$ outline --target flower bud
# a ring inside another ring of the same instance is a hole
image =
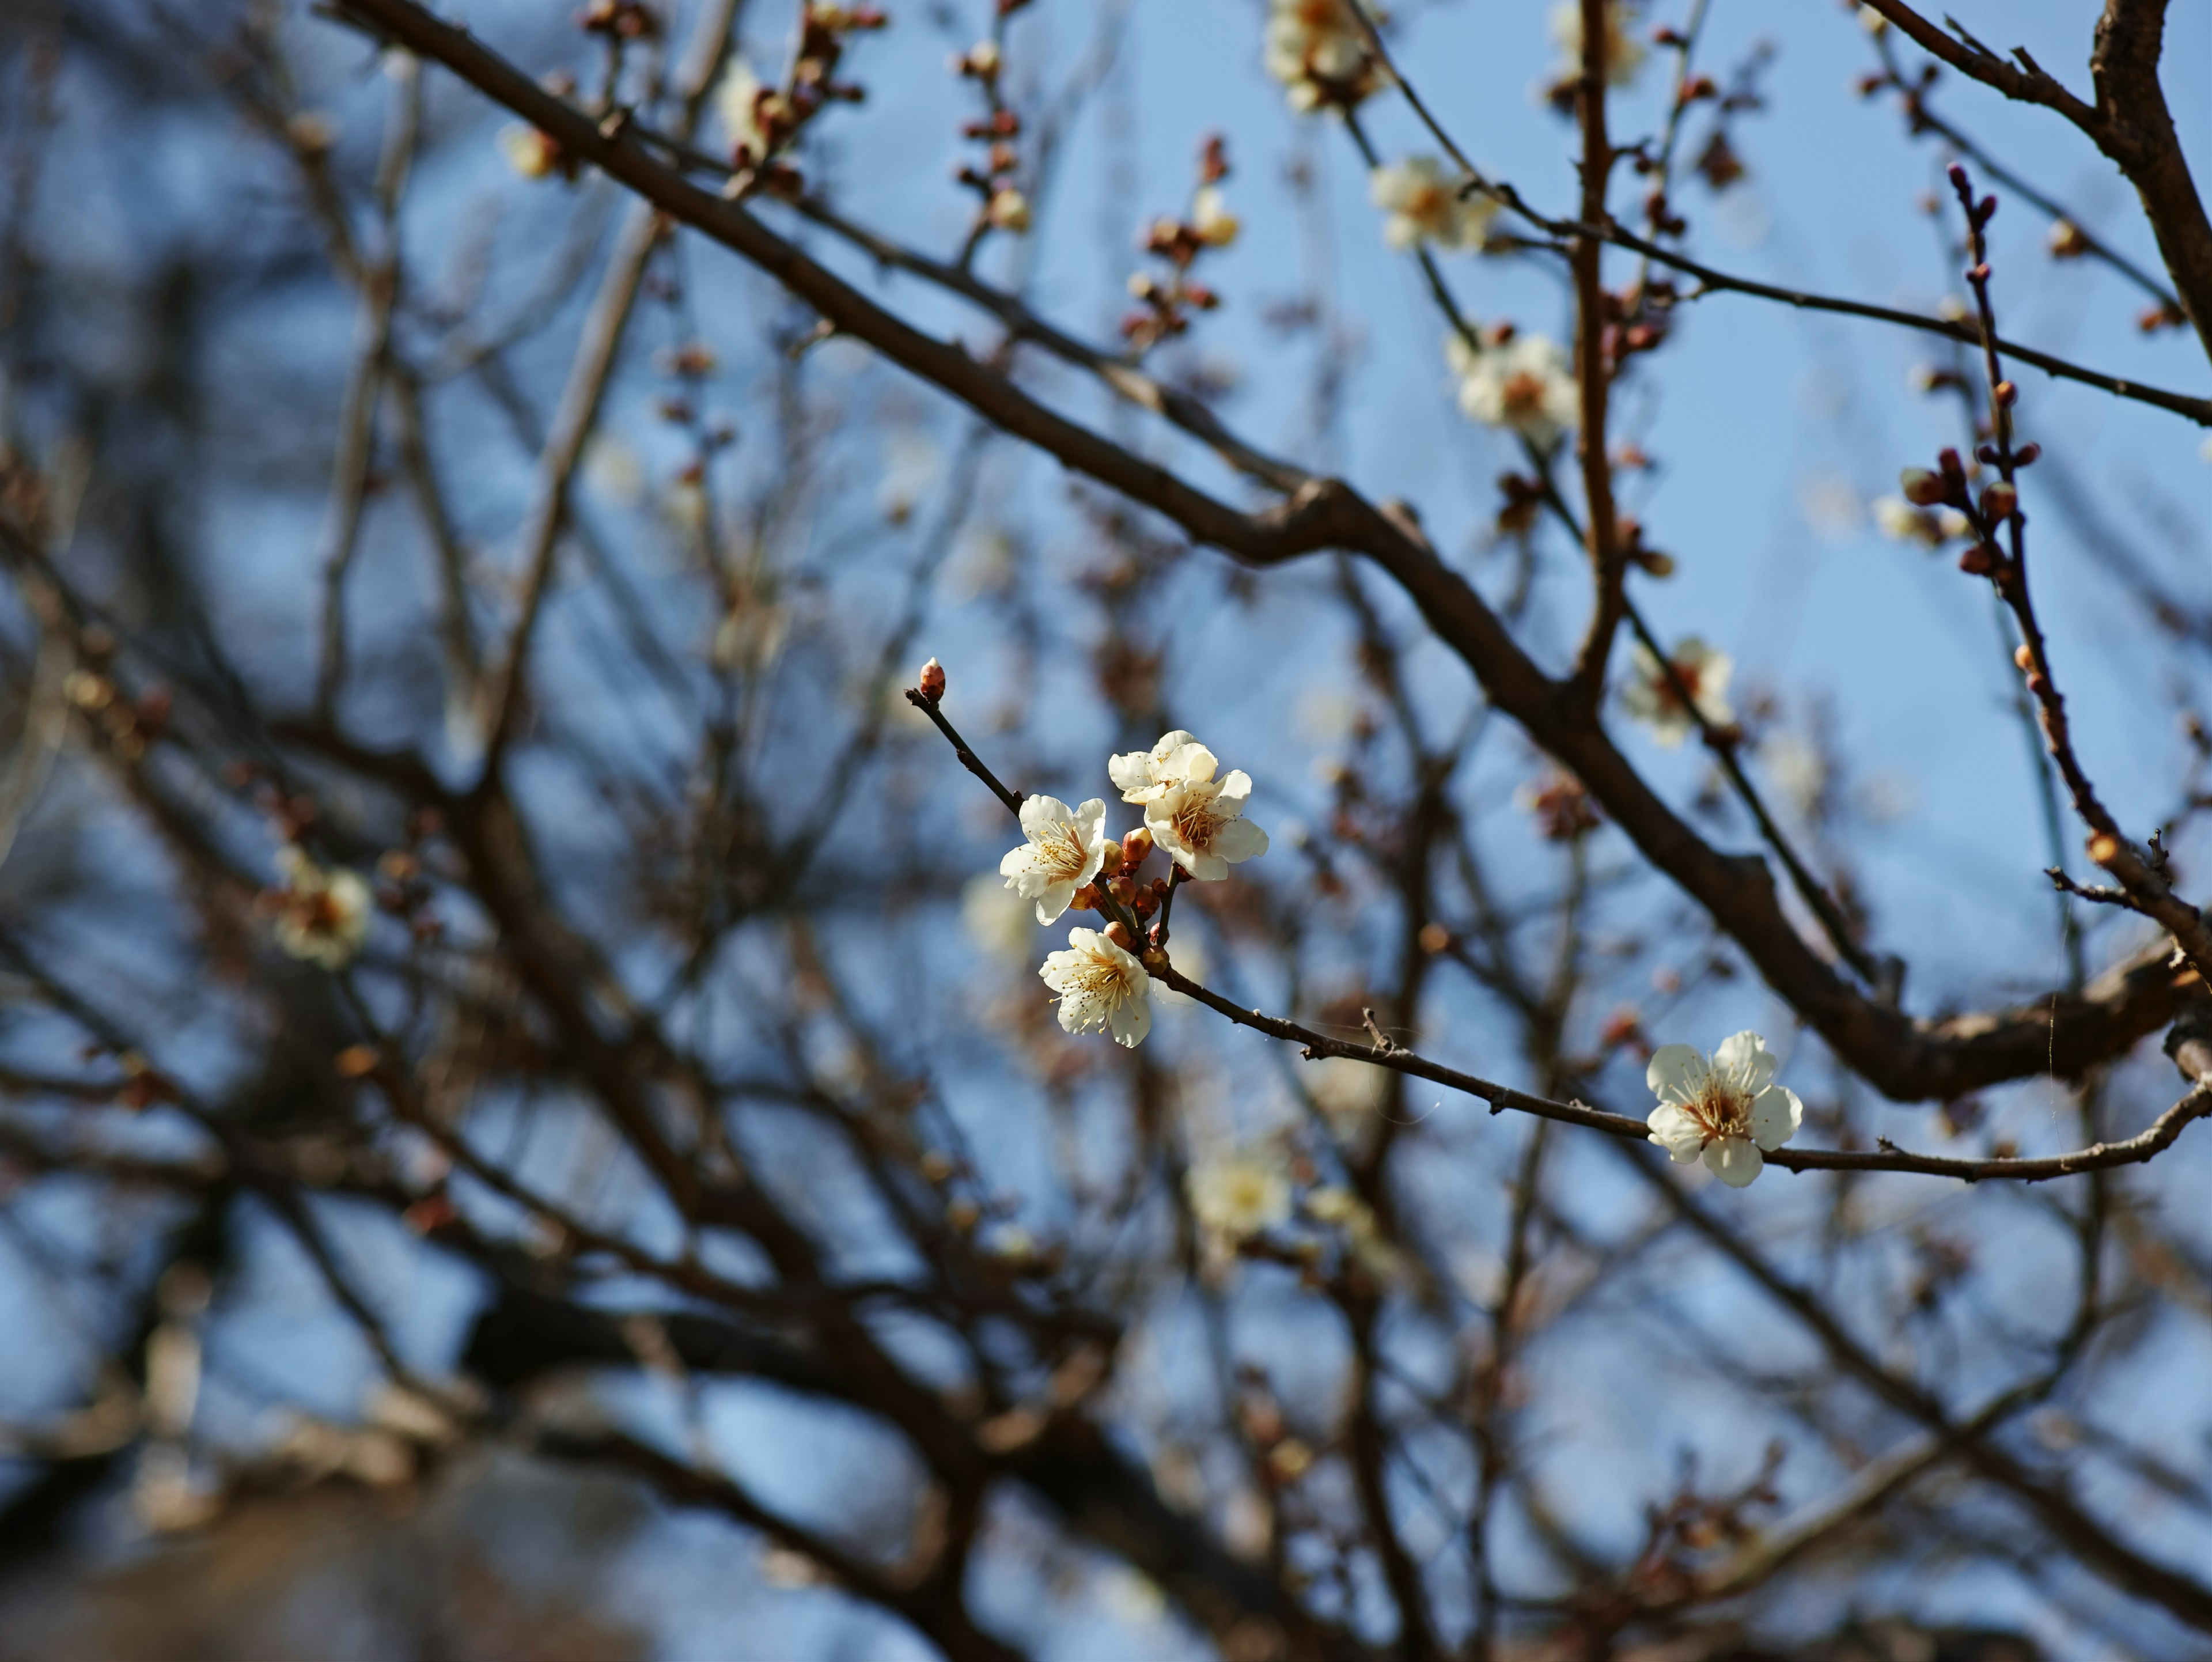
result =
[[[2100,831],[2088,838],[2087,847],[2087,852],[2093,861],[2100,867],[2106,867],[2118,858],[2121,850],[2119,840],[2111,833]]]
[[[2023,643],[2015,648],[2014,658],[2016,667],[2025,673],[2033,671],[2033,656],[2031,649],[2027,644]]]
[[[919,683],[919,689],[924,698],[933,704],[941,700],[946,689],[946,674],[939,662],[933,655],[921,668]]]
[[[2014,460],[2016,466],[2023,467],[2032,466],[2039,459],[2041,453],[2040,444],[2030,441],[2015,453]]]
[[[1945,479],[1954,484],[1963,484],[1966,475],[1963,465],[1956,449],[1947,447],[1938,454],[1939,468]]]
[[[2018,390],[2016,385],[2009,380],[2003,380],[1997,382],[1992,392],[1993,399],[2002,408],[2011,408],[2018,400]]]
[[[1991,484],[1984,490],[1982,498],[1982,512],[1993,524],[2001,522],[2011,517],[2017,507],[2018,497],[2016,489],[2008,483],[2000,480]]]
[[[1925,507],[1941,503],[1948,492],[1943,478],[1925,468],[1912,467],[1902,470],[1899,477],[1902,493],[1907,501],[1914,505]]]
[[[1125,925],[1117,920],[1110,923],[1103,933],[1106,939],[1125,950],[1131,950],[1133,946],[1133,937]]]
[[[1120,870],[1123,863],[1123,856],[1121,846],[1118,843],[1109,842],[1103,845],[1100,870],[1102,874],[1110,877]]]
[[[1123,864],[1133,871],[1142,865],[1153,849],[1154,844],[1152,835],[1147,828],[1140,825],[1124,834],[1121,843],[1121,855]]]
[[[1117,873],[1106,884],[1107,893],[1115,900],[1126,907],[1133,903],[1136,893],[1135,883],[1130,874],[1125,871]]]
[[[1978,542],[1963,551],[1959,558],[1958,564],[1960,570],[1972,575],[1989,576],[1997,569],[1997,560],[1985,545]]]
[[[1136,892],[1132,905],[1134,913],[1140,920],[1151,917],[1158,910],[1160,903],[1159,898],[1151,888],[1147,887]]]
[[[1071,898],[1069,904],[1072,910],[1090,911],[1097,910],[1100,897],[1097,886],[1093,884],[1087,884],[1077,889]]]

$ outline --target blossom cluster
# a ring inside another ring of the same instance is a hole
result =
[[[1201,143],[1195,184],[1188,211],[1182,219],[1161,215],[1146,228],[1139,240],[1144,251],[1166,262],[1166,274],[1132,273],[1127,287],[1139,307],[1123,316],[1120,331],[1140,353],[1164,339],[1186,332],[1191,311],[1212,311],[1220,301],[1213,289],[1192,278],[1193,267],[1205,252],[1229,247],[1237,237],[1242,225],[1229,208],[1220,186],[1231,171],[1224,138],[1212,133]]]
[[[1303,113],[1330,107],[1350,109],[1382,85],[1383,70],[1370,49],[1367,26],[1360,14],[1373,12],[1359,0],[1271,0],[1265,31],[1263,58],[1267,74],[1285,85],[1291,109]]]
[[[1163,909],[1176,886],[1186,880],[1221,881],[1231,868],[1267,852],[1267,833],[1244,816],[1253,782],[1241,769],[1221,774],[1216,755],[1183,730],[1165,734],[1151,750],[1113,756],[1107,772],[1126,802],[1143,808],[1143,823],[1116,840],[1105,831],[1106,802],[1095,797],[1073,807],[1051,795],[1028,796],[1018,808],[1024,842],[1004,856],[1000,869],[1007,887],[1034,904],[1037,922],[1049,926],[1071,909],[1116,913],[1105,929],[1072,928],[1067,949],[1049,954],[1040,974],[1058,997],[1060,1025],[1069,1032],[1108,1032],[1123,1046],[1137,1045],[1150,1032],[1150,975],[1137,949],[1157,946],[1157,927],[1139,939],[1146,921]],[[1156,848],[1172,863],[1172,876],[1140,882],[1141,870]]]
[[[1540,450],[1547,450],[1577,423],[1580,394],[1565,350],[1545,335],[1518,333],[1508,326],[1493,327],[1480,343],[1458,332],[1446,337],[1446,360],[1459,380],[1458,401],[1463,412],[1474,420],[1515,432]]]

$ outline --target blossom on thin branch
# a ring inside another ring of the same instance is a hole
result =
[[[270,892],[266,903],[275,913],[274,933],[279,947],[293,956],[335,971],[350,963],[366,941],[371,922],[372,894],[367,881],[349,868],[320,867],[302,849],[289,843],[277,850],[276,858],[284,886]]]
[[[1039,975],[1058,995],[1058,1019],[1062,1028],[1071,1033],[1109,1032],[1116,1043],[1131,1049],[1144,1039],[1150,1029],[1149,977],[1140,960],[1103,933],[1078,927],[1070,931],[1068,949],[1048,954]]]
[[[1495,199],[1481,192],[1463,193],[1462,180],[1449,178],[1435,156],[1414,156],[1374,170],[1370,180],[1370,201],[1387,216],[1382,231],[1387,244],[1395,250],[1409,251],[1425,244],[1449,250],[1480,250],[1498,208]]]
[[[1634,32],[1635,11],[1623,0],[1607,0],[1605,14],[1604,67],[1607,84],[1618,88],[1629,86],[1633,81],[1647,55],[1645,46]],[[1577,0],[1560,0],[1550,15],[1550,32],[1565,60],[1559,71],[1561,80],[1571,80],[1580,76],[1584,41],[1582,9]]]
[[[1190,876],[1208,882],[1226,878],[1228,867],[1264,855],[1269,844],[1266,831],[1243,818],[1252,785],[1249,776],[1238,769],[1217,780],[1218,760],[1210,750],[1180,730],[1164,736],[1151,752],[1130,752],[1110,759],[1109,775],[1123,790],[1125,801],[1144,804],[1146,826],[1155,843]]]
[[[1677,1164],[1703,1163],[1730,1187],[1750,1184],[1763,1167],[1765,1154],[1786,1144],[1802,1123],[1802,1104],[1794,1093],[1772,1082],[1778,1062],[1760,1035],[1747,1030],[1727,1038],[1709,1058],[1686,1044],[1662,1044],[1654,1054],[1647,1071],[1647,1084],[1661,1100],[1648,1118],[1650,1141],[1664,1148]]]
[[[1006,854],[999,868],[1007,887],[1035,904],[1036,922],[1049,926],[1068,908],[1077,890],[1099,874],[1109,840],[1103,829],[1105,806],[1103,799],[1091,799],[1074,808],[1051,796],[1032,795],[1024,801],[1018,815],[1025,842]]]
[[[1547,448],[1579,420],[1579,394],[1565,354],[1555,341],[1540,334],[1514,334],[1498,344],[1479,350],[1456,332],[1446,339],[1446,359],[1460,380],[1458,399],[1462,411],[1474,420],[1516,431],[1540,449]]]
[[[1333,105],[1349,108],[1380,88],[1384,74],[1370,49],[1365,27],[1353,8],[1358,0],[1272,0],[1265,33],[1264,61],[1267,73],[1285,86],[1291,108],[1302,113]]]
[[[1627,715],[1648,726],[1656,742],[1667,748],[1676,748],[1698,725],[1698,716],[1713,727],[1726,728],[1734,722],[1734,712],[1724,696],[1733,669],[1732,658],[1695,636],[1687,636],[1676,646],[1672,655],[1672,677],[1655,653],[1639,642],[1634,649],[1632,676],[1620,694],[1621,707]]]

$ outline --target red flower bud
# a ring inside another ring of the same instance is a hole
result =
[[[2016,509],[2018,500],[2016,489],[2008,483],[2001,480],[1990,484],[1982,495],[1982,511],[1993,524],[2001,522],[2009,518]]]
[[[1907,501],[1917,506],[1932,506],[1942,502],[1948,493],[1948,486],[1941,476],[1927,469],[1915,467],[1902,470],[1899,477],[1902,493]]]
[[[920,675],[919,690],[925,699],[933,703],[940,701],[946,689],[946,674],[940,663],[933,655],[923,667]]]
[[[1154,844],[1152,835],[1147,828],[1140,825],[1124,834],[1121,843],[1121,855],[1125,866],[1133,871],[1143,864],[1152,850]]]

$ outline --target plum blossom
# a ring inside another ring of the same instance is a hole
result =
[[[1656,654],[1639,643],[1634,650],[1632,675],[1620,694],[1621,707],[1628,715],[1649,726],[1656,742],[1667,748],[1677,747],[1696,726],[1698,715],[1714,727],[1725,727],[1734,721],[1734,711],[1723,696],[1733,670],[1732,658],[1695,636],[1686,637],[1675,647],[1671,659],[1674,673],[1690,696],[1686,705]]]
[[[761,117],[764,94],[777,97],[763,82],[743,56],[733,56],[714,92],[714,100],[733,157],[739,167],[757,167],[766,161],[772,147],[772,136]]]
[[[1437,159],[1424,155],[1374,170],[1370,181],[1371,203],[1387,215],[1382,233],[1389,247],[1403,253],[1429,242],[1444,249],[1480,249],[1497,211],[1498,203],[1485,194],[1462,195],[1461,181],[1446,176]]]
[[[1478,351],[1456,333],[1446,339],[1447,359],[1460,379],[1459,402],[1463,413],[1488,425],[1511,429],[1540,448],[1547,447],[1579,420],[1579,398],[1565,353],[1554,341],[1540,334],[1516,334],[1502,344]]]
[[[1271,0],[1265,35],[1264,62],[1267,73],[1285,86],[1291,108],[1304,113],[1337,101],[1354,103],[1371,94],[1381,82],[1380,68],[1369,49],[1366,33],[1353,7],[1358,0]]]
[[[335,971],[351,961],[366,941],[371,921],[372,896],[366,880],[348,868],[321,868],[300,848],[289,844],[276,850],[276,861],[284,886],[270,897],[276,913],[274,932],[278,944],[289,954]]]
[[[1055,797],[1032,794],[1023,802],[1018,817],[1026,842],[1004,855],[1000,869],[1007,887],[1035,903],[1037,922],[1050,925],[1066,910],[1077,890],[1099,874],[1109,841],[1103,828],[1105,805],[1102,799],[1090,799],[1073,810]]]
[[[1688,1165],[1702,1159],[1707,1167],[1729,1186],[1744,1187],[1757,1178],[1765,1154],[1787,1142],[1802,1123],[1802,1104],[1794,1093],[1772,1082],[1778,1061],[1757,1032],[1743,1031],[1724,1040],[1710,1059],[1689,1045],[1670,1043],[1655,1051],[1647,1072],[1647,1084],[1661,1100],[1648,1119],[1650,1141],[1666,1148],[1674,1162]]]
[[[1196,1166],[1187,1174],[1185,1189],[1197,1222],[1212,1237],[1231,1245],[1285,1222],[1291,1215],[1292,1190],[1290,1172],[1279,1155],[1270,1148],[1231,1152]]]
[[[1633,33],[1633,14],[1624,0],[1606,0],[1605,76],[1610,86],[1625,87],[1632,82],[1646,55],[1645,45]],[[1566,60],[1562,74],[1579,75],[1583,46],[1583,17],[1579,0],[1561,0],[1550,14],[1551,35]]]
[[[1048,954],[1039,973],[1059,997],[1059,1022],[1070,1033],[1109,1031],[1116,1043],[1131,1049],[1144,1039],[1150,1029],[1149,978],[1139,959],[1100,932],[1078,927],[1070,931],[1068,949]]]
[[[1239,769],[1217,780],[1218,760],[1210,750],[1180,730],[1164,736],[1150,752],[1130,752],[1109,759],[1109,776],[1124,792],[1124,800],[1144,805],[1146,827],[1155,842],[1192,878],[1211,881],[1226,878],[1228,867],[1265,854],[1269,842],[1264,831],[1243,818],[1252,786],[1251,778]]]
[[[1884,496],[1875,500],[1869,509],[1877,529],[1891,540],[1917,542],[1930,548],[1946,540],[1969,535],[1972,524],[1957,508],[1922,508],[1899,496]]]

